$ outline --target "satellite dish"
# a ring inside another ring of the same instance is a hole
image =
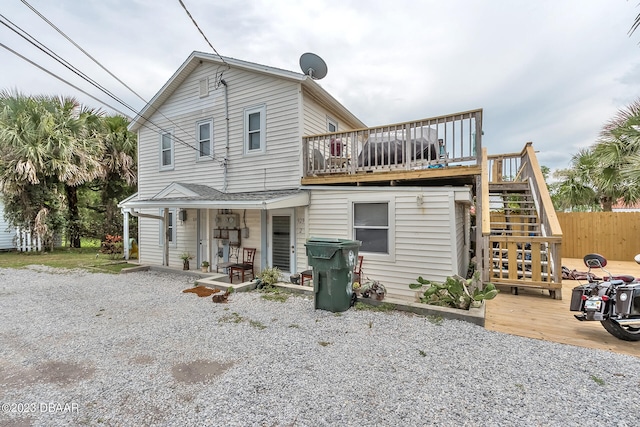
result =
[[[327,73],[328,69],[326,64],[322,58],[315,54],[307,52],[303,54],[300,58],[300,66],[304,74],[309,76],[313,79],[321,79],[325,77]]]

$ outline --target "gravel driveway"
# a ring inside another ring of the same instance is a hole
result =
[[[396,312],[350,311],[338,314],[313,309],[312,299],[293,295],[285,303],[265,300],[259,292],[233,294],[225,305],[181,291],[193,285],[193,278],[175,274],[148,272],[112,275],[34,267],[23,270],[0,269],[0,426],[59,426],[76,425],[127,426],[167,425],[266,426],[378,425],[382,426],[459,425],[531,426],[636,425],[640,416],[640,358],[507,335],[459,321],[443,320]]]

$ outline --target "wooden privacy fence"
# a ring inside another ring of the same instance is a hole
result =
[[[599,253],[609,260],[632,261],[634,256],[640,252],[640,212],[558,212],[557,216],[562,229],[563,238],[562,245],[562,256],[568,258],[581,258],[588,253]]]

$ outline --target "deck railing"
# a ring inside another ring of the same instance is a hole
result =
[[[487,184],[508,181],[528,182],[540,222],[541,236],[516,236],[492,235],[488,221],[490,201],[489,196],[489,185],[483,185],[482,191],[483,211],[482,229],[484,257],[483,280],[506,284],[536,286],[551,289],[556,298],[561,298],[561,252],[562,232],[536,156],[531,143],[527,143],[521,153],[487,156],[484,167]]]
[[[478,164],[482,146],[482,109],[414,121],[349,131],[323,134],[303,137],[304,177],[334,174],[350,174],[385,171],[413,170]]]

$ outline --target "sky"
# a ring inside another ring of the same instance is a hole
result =
[[[328,65],[328,75],[318,83],[369,127],[409,121],[483,108],[483,144],[490,154],[519,152],[528,141],[532,141],[540,163],[553,169],[569,167],[572,154],[595,143],[604,123],[640,96],[640,29],[629,38],[628,31],[640,9],[637,0],[386,0],[297,1],[227,0],[182,0],[219,55],[299,72],[299,56],[308,51],[320,55]],[[193,51],[213,52],[177,0],[1,0],[0,23],[9,20],[138,110],[144,108],[144,102],[98,67],[25,5],[30,4],[142,97],[149,101]],[[0,90],[18,91],[26,95],[70,95],[87,105],[111,110],[32,65],[0,46]],[[58,64],[3,25],[0,25],[0,43],[110,104],[118,104]],[[133,116],[133,112],[119,105],[119,110]]]

